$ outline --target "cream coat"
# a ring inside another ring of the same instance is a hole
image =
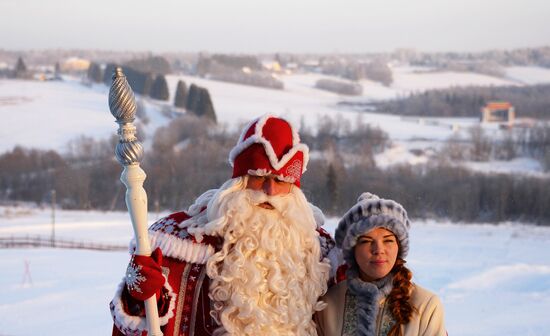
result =
[[[413,306],[417,309],[417,313],[414,313],[410,322],[404,326],[401,326],[401,331],[403,336],[443,336],[447,335],[444,325],[444,314],[443,307],[439,299],[436,295],[421,287],[415,284],[413,288],[411,299]],[[329,305],[322,311],[316,313],[315,318],[319,336],[338,336],[342,335],[344,319],[344,310],[346,293],[348,289],[347,281],[344,281],[331,288],[328,293],[321,299]],[[382,322],[380,316],[377,316],[376,335],[381,335],[380,331]],[[380,313],[385,307],[385,299],[380,300]]]

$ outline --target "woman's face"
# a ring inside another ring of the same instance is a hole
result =
[[[363,281],[371,281],[379,279],[387,275],[392,269],[396,261],[398,252],[398,246],[397,239],[391,231],[383,228],[376,228],[359,237],[355,246],[354,251],[355,258],[360,270],[360,276]]]

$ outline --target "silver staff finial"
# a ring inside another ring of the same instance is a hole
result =
[[[112,115],[116,118],[118,123],[125,122],[133,122],[136,111],[136,106],[134,94],[121,68],[117,66],[111,79],[113,80],[109,93],[109,105]]]
[[[135,118],[136,106],[134,94],[121,68],[117,66],[112,77],[113,81],[109,93],[109,109],[119,125],[118,135],[121,137],[116,147],[115,152],[117,160],[123,165],[139,164],[143,156],[143,146],[137,139],[135,135],[136,127],[132,124]]]

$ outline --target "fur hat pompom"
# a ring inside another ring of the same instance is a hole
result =
[[[357,202],[360,202],[370,200],[379,200],[380,198],[376,195],[369,192],[363,192],[358,198]]]

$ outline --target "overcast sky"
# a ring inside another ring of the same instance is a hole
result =
[[[283,52],[364,52],[392,51],[397,48],[413,48],[423,51],[478,51],[492,49],[506,49],[550,45],[550,0],[313,0],[280,0],[276,1],[248,0],[153,0],[0,0],[0,48],[10,50],[56,48],[69,48],[166,51]]]

